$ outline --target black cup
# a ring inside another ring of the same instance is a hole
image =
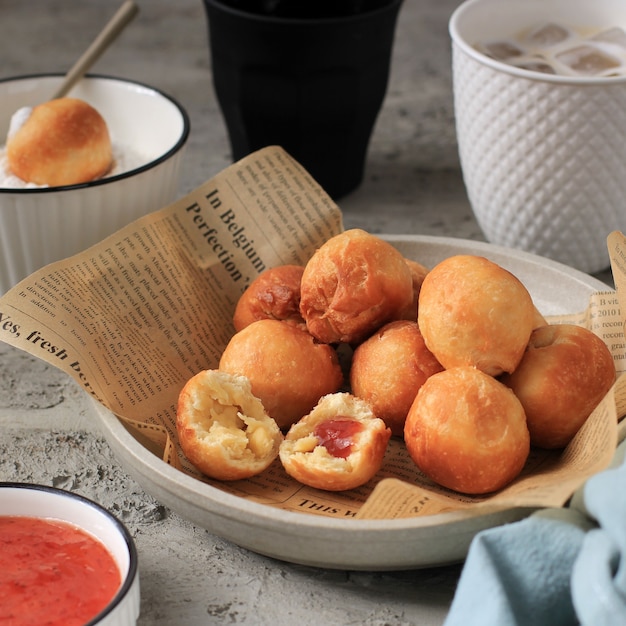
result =
[[[332,197],[337,198],[355,189],[362,180],[370,136],[386,93],[396,21],[402,0],[204,0],[207,18],[214,87],[227,128],[234,161],[268,145],[279,145],[299,161]]]

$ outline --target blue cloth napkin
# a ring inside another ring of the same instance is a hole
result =
[[[591,477],[574,496],[567,508],[542,510],[519,522],[482,531],[472,541],[453,601],[444,626],[567,626],[581,624],[585,626],[626,626],[626,483],[625,440],[618,448],[611,468]]]

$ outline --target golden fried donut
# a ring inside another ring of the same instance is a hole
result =
[[[275,419],[281,429],[285,429],[311,411],[321,396],[338,391],[343,381],[343,375],[336,352],[331,346],[319,343],[305,330],[282,321],[265,319],[254,322],[233,336],[223,352],[219,364],[220,371],[243,375],[250,380],[252,391],[262,402],[269,415]]]
[[[7,139],[6,154],[9,167],[16,176],[25,181],[39,185],[58,186],[84,183],[101,177],[108,172],[112,164],[112,147],[106,122],[95,108],[80,99],[70,98],[59,98],[35,106],[23,125]]]
[[[456,255],[441,261],[425,277],[420,291],[418,309],[418,323],[427,346],[445,368],[472,365],[491,375],[496,376],[504,372],[512,372],[521,360],[535,322],[536,309],[526,288],[514,275],[497,264],[483,257],[470,255]]]
[[[566,446],[615,382],[616,373],[613,358],[606,344],[590,330],[570,324],[558,324],[537,328],[531,335],[528,347],[519,365],[513,373],[502,378],[502,382],[511,388],[519,399],[525,410],[532,444],[544,448],[561,448]]]
[[[376,415],[384,421],[394,435],[403,436],[406,417],[418,390],[429,376],[444,369],[426,346],[416,321],[398,320],[386,324],[356,348],[353,355],[350,373],[351,393],[368,401]]]
[[[267,270],[260,274],[249,286],[240,298],[236,306],[233,318],[235,330],[241,330],[251,323],[263,319],[270,319],[283,320],[298,325],[305,325],[299,309],[300,301],[300,281],[305,267],[294,265],[282,265]]]
[[[417,309],[420,289],[424,279],[429,270],[427,267],[420,263],[411,259],[405,258],[407,264],[411,273],[413,288],[413,300],[409,308],[402,317],[404,319],[415,320],[417,316]]]
[[[280,446],[279,457],[287,473],[301,483],[319,489],[334,491],[353,489],[367,483],[381,467],[391,432],[380,419],[375,416],[368,403],[348,393],[335,393],[323,397],[312,411],[291,427]]]
[[[359,229],[352,229],[336,235],[324,243],[306,264],[301,283],[301,297],[300,310],[310,333],[320,341],[326,343],[357,343],[371,334],[383,324],[394,319],[400,319],[413,302],[413,289],[411,272],[402,255],[390,244],[377,237]]]
[[[267,415],[260,400],[252,394],[249,381],[244,376],[236,376],[214,370],[207,370],[198,373],[187,382],[180,393],[177,406],[176,427],[182,450],[191,463],[207,476],[221,480],[238,480],[259,474],[271,464],[277,456],[283,436],[275,421]]]
[[[534,316],[533,326],[533,330],[539,327],[543,326],[548,325],[548,323],[546,319],[540,311],[535,307]]]
[[[474,367],[465,366],[452,368],[433,375],[421,386],[405,422],[405,443],[410,456],[419,468],[436,483],[453,490],[467,494],[485,494],[502,488],[519,475],[529,454],[530,440],[523,407],[513,392],[497,380]]]

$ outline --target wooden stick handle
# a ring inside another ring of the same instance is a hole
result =
[[[126,0],[92,43],[65,76],[63,82],[54,94],[52,99],[62,97],[67,94],[74,84],[80,80],[88,70],[117,37],[138,12],[138,6],[131,0]]]

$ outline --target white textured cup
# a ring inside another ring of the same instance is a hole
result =
[[[581,27],[606,28],[617,26],[626,29],[626,2],[621,0],[466,0],[452,15],[449,26],[452,44],[454,100],[457,134],[462,171],[469,199],[478,222],[490,242],[539,254],[589,273],[600,271],[609,265],[606,238],[612,230],[626,230],[626,77],[571,77],[543,74],[513,67],[485,56],[473,48],[477,43],[512,37],[524,29],[545,22],[555,22],[576,29]]]

